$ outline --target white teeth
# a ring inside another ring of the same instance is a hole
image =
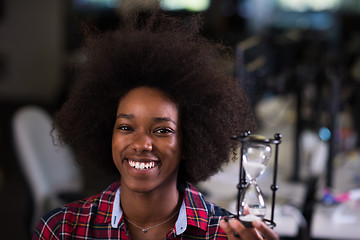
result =
[[[134,168],[139,170],[143,170],[150,169],[154,167],[155,167],[155,163],[154,161],[148,162],[144,163],[146,162],[140,162],[129,160],[128,161],[129,165]]]

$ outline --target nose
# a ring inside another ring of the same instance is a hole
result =
[[[137,133],[134,138],[132,145],[132,149],[140,153],[146,151],[152,151],[152,142],[150,137],[145,133]]]

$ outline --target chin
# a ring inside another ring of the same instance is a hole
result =
[[[123,181],[122,185],[123,187],[123,184],[126,184],[127,188],[132,191],[138,193],[148,193],[155,189],[156,187],[148,181],[144,182],[145,181],[141,181],[139,182],[128,182],[124,183]]]

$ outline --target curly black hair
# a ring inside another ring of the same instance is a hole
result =
[[[86,165],[92,162],[107,171],[114,172],[116,168],[112,161],[111,144],[113,128],[116,118],[117,107],[120,100],[129,90],[139,86],[147,86],[161,90],[171,97],[178,107],[183,138],[183,153],[185,157],[181,160],[179,177],[184,181],[195,183],[206,179],[220,170],[223,164],[229,161],[229,156],[233,143],[230,136],[256,127],[249,102],[238,80],[234,77],[225,60],[232,57],[228,47],[212,42],[201,35],[202,18],[198,16],[176,17],[159,12],[154,12],[146,14],[138,13],[124,19],[116,30],[88,35],[84,45],[87,61],[79,66],[76,81],[67,100],[55,115],[54,127],[58,129],[60,142],[72,146],[81,165]]]

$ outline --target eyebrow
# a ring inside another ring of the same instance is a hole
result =
[[[174,123],[176,126],[176,122],[170,118],[164,117],[157,117],[153,118],[153,121],[158,122],[164,122],[162,121],[170,122]]]
[[[132,114],[126,114],[122,113],[120,114],[115,118],[119,119],[117,118],[133,119],[134,117],[134,115]]]
[[[175,124],[176,126],[176,122],[170,118],[166,117],[154,117],[153,120],[155,122],[171,122]],[[135,116],[132,114],[126,114],[122,113],[120,114],[115,118],[119,119],[117,118],[133,119]]]

